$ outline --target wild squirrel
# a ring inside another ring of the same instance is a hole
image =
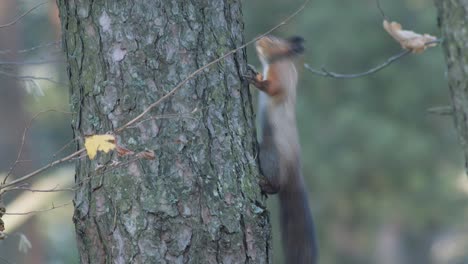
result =
[[[261,174],[265,176],[260,182],[260,186],[263,192],[270,194],[278,193],[280,204],[280,218],[282,233],[282,240],[285,256],[285,263],[300,264],[316,264],[318,257],[313,220],[310,210],[304,180],[301,173],[300,150],[295,114],[296,100],[296,88],[298,80],[298,75],[295,63],[295,58],[304,51],[302,37],[294,37],[286,40],[271,36],[264,36],[256,42],[256,50],[263,67],[263,75],[250,68],[250,73],[246,78],[260,90],[259,99],[259,110],[261,133],[259,156]]]

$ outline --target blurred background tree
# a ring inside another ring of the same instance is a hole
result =
[[[2,181],[17,157],[23,131],[32,117],[40,111],[51,109],[62,111],[69,111],[68,100],[68,89],[66,85],[65,65],[61,63],[41,63],[41,61],[59,61],[63,59],[60,44],[59,20],[55,1],[49,0],[11,26],[0,28],[0,158],[0,177]],[[9,235],[7,239],[0,242],[0,263],[60,263],[78,263],[78,258],[74,234],[74,228],[71,219],[72,205],[40,214],[12,215],[4,216],[6,231]],[[10,179],[20,176],[55,159],[53,155],[71,139],[70,117],[66,114],[51,112],[40,116],[32,123],[21,158],[22,162],[16,166]],[[48,208],[54,203],[58,205],[64,201],[71,201],[71,193],[46,194],[14,191],[2,196],[11,213],[28,212],[34,210]],[[1,0],[0,5],[0,25],[10,22],[41,2],[30,0]],[[63,182],[62,187],[73,183],[73,166],[68,165],[61,168],[50,170],[36,178],[37,183],[45,178],[50,183],[40,188],[52,188],[59,182]],[[19,251],[19,245],[21,236],[26,235],[33,247],[25,253]],[[50,78],[55,82],[30,78],[30,76]],[[14,205],[14,201],[21,202]]]
[[[420,55],[410,55],[376,74],[359,79],[339,80],[316,76],[304,69],[301,73],[298,113],[305,176],[309,185],[311,203],[318,231],[322,263],[364,264],[368,263],[391,264],[423,263],[442,264],[468,263],[468,224],[464,220],[467,215],[468,182],[463,170],[462,156],[451,117],[429,114],[427,108],[450,105],[445,75],[445,62],[440,48],[433,48]],[[293,20],[275,33],[281,36],[301,35],[307,40],[304,61],[317,68],[324,66],[329,70],[347,73],[363,71],[380,63],[401,50],[382,28],[382,19],[374,0],[346,1],[330,0],[326,1],[313,1]],[[47,230],[40,239],[42,256],[34,263],[78,263],[73,237],[73,228],[71,224],[71,210],[68,215],[59,214],[53,221],[47,220],[34,225],[40,230]],[[70,138],[69,119],[55,115],[46,115],[33,125],[28,153],[40,153],[40,157],[32,156],[33,163],[27,166],[42,164]],[[436,10],[432,1],[416,0],[381,1],[382,7],[388,17],[415,31],[439,35],[436,20]],[[258,0],[243,2],[246,39],[250,39],[274,25],[300,5],[303,1]],[[17,26],[17,50],[55,41],[56,34],[50,21],[48,8],[56,4],[52,0],[46,7],[25,17]],[[68,109],[68,88],[46,82],[40,82],[44,97],[25,92],[27,85],[19,81],[21,109],[16,110],[30,116],[40,110],[52,108]],[[23,74],[53,72],[58,80],[64,81],[63,65],[38,65],[18,68]],[[276,210],[272,210],[274,257],[274,264],[282,261]],[[12,239],[0,242],[0,256],[14,262],[21,263],[21,253],[15,250],[5,250],[7,244],[17,242]],[[1,143],[0,154],[8,162],[0,167],[0,173],[6,171],[17,153]],[[53,231],[62,226],[69,231],[57,234],[70,245],[69,250],[57,249],[57,235]],[[11,18],[36,3],[24,0],[7,14]],[[6,138],[6,127],[13,124],[0,114],[0,138]],[[22,55],[26,59],[34,59],[51,51],[42,49],[38,53]],[[259,66],[253,48],[249,46],[249,63]],[[10,138],[7,142],[18,141],[22,128],[17,126],[17,140]],[[276,206],[275,197],[270,197],[270,208]],[[1,104],[12,99],[4,93]],[[61,210],[56,210],[38,217],[45,217]],[[4,83],[2,91],[13,87]],[[19,231],[28,234],[28,228]]]

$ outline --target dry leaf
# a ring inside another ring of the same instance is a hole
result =
[[[134,154],[134,152],[118,145],[116,145],[116,150],[119,156],[123,156],[130,155]]]
[[[383,27],[395,40],[399,42],[402,48],[409,50],[414,53],[419,53],[424,51],[428,47],[433,47],[437,45],[437,43],[426,44],[426,43],[437,40],[437,38],[428,34],[423,34],[423,35],[407,30],[403,30],[401,24],[394,22],[390,22],[390,24],[387,20],[383,20]]]
[[[97,151],[102,151],[106,153],[107,153],[111,150],[115,149],[116,145],[116,141],[114,136],[106,134],[107,135],[96,135],[90,136],[85,138],[85,147],[88,155],[90,159],[94,159],[97,153]]]

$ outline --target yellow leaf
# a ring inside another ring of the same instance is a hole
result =
[[[88,155],[90,159],[94,159],[97,153],[97,151],[102,151],[106,153],[107,153],[111,150],[115,149],[116,145],[115,137],[112,135],[105,134],[107,135],[96,135],[90,136],[85,138],[85,147]]]
[[[419,53],[424,51],[428,47],[433,47],[437,45],[437,43],[426,44],[429,42],[438,40],[437,38],[428,34],[423,34],[423,35],[407,30],[403,30],[401,24],[394,22],[390,22],[390,24],[387,20],[383,20],[383,25],[384,29],[397,41],[398,41],[403,48],[409,50],[414,53]]]

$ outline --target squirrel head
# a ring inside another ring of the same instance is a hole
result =
[[[304,52],[304,48],[303,44],[304,40],[302,37],[296,36],[287,39],[283,39],[269,35],[268,35],[263,37],[256,41],[256,50],[258,55],[261,60],[267,63],[271,63],[277,60],[285,59],[297,56]]]

